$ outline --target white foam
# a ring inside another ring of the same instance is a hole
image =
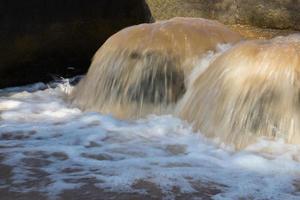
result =
[[[293,183],[300,179],[300,146],[286,144],[282,141],[268,141],[263,139],[245,150],[236,152],[217,147],[215,143],[202,137],[200,133],[193,132],[190,126],[179,119],[169,115],[165,116],[150,116],[145,119],[133,121],[120,121],[109,116],[96,113],[82,113],[79,109],[70,107],[64,100],[65,92],[70,92],[70,85],[60,84],[55,88],[50,88],[32,92],[16,90],[10,90],[8,94],[0,97],[0,139],[1,153],[6,156],[3,163],[13,167],[12,183],[0,182],[0,189],[9,185],[11,190],[20,192],[29,191],[46,192],[50,195],[55,195],[67,189],[72,189],[81,187],[86,179],[95,179],[95,185],[102,189],[119,192],[147,192],[144,190],[135,188],[137,181],[146,180],[151,182],[163,191],[164,198],[175,199],[174,188],[178,188],[181,193],[193,193],[197,191],[197,187],[213,187],[220,191],[210,195],[214,199],[296,199],[300,198],[299,188],[295,188]],[[45,172],[45,181],[40,177],[35,177],[33,169],[38,169]],[[27,181],[39,181],[39,187],[29,185]]]

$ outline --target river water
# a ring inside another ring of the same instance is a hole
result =
[[[75,107],[70,106],[65,98],[73,88],[67,79],[54,84],[48,85],[40,83],[22,87],[2,89],[0,93],[0,199],[141,199],[272,199],[281,200],[286,199],[293,200],[300,199],[300,146],[287,144],[280,140],[272,141],[262,138],[256,143],[243,150],[235,151],[232,147],[222,144],[216,139],[207,139],[198,132],[193,132],[190,124],[170,115],[157,116],[152,115],[136,120],[129,121],[121,120],[100,113],[84,112]]]

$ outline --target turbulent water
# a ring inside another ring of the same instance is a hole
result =
[[[285,199],[294,200],[300,199],[300,144],[291,144],[298,138],[299,86],[299,35],[267,41],[257,41],[243,42],[234,46],[219,43],[233,43],[242,39],[220,24],[211,20],[177,18],[172,20],[149,25],[142,25],[124,30],[112,37],[97,53],[87,76],[74,88],[69,79],[47,85],[40,83],[28,86],[0,90],[0,199],[31,199],[81,199],[158,199],[281,200]],[[112,116],[124,117],[128,120],[117,119]],[[241,140],[248,145],[239,145]],[[72,82],[77,82],[76,77]]]
[[[67,82],[48,88],[43,84],[36,84],[31,86],[1,90],[0,105],[0,199],[6,198],[9,194],[18,192],[19,196],[31,192],[37,192],[49,198],[55,199],[63,196],[66,191],[81,191],[81,195],[88,195],[86,186],[97,188],[93,191],[101,198],[102,192],[123,193],[131,194],[147,196],[151,199],[175,199],[179,197],[193,199],[285,199],[300,199],[300,146],[287,144],[280,140],[270,141],[263,139],[242,151],[235,152],[228,146],[222,145],[218,147],[219,142],[205,139],[200,133],[195,133],[188,124],[175,117],[169,115],[161,116],[151,115],[143,119],[128,121],[118,120],[108,115],[103,115],[99,113],[83,112],[75,107],[71,107],[64,101],[65,95],[71,91],[72,87]],[[120,195],[117,199],[122,199]]]

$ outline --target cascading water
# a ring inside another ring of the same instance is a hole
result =
[[[242,42],[226,52],[219,57],[209,66],[207,70],[198,76],[191,86],[178,106],[178,112],[180,117],[193,123],[196,129],[200,129],[203,134],[210,137],[219,137],[224,143],[233,144],[238,148],[242,148],[254,142],[257,138],[266,137],[271,139],[278,138],[282,138],[287,142],[300,144],[300,103],[299,99],[300,83],[300,35],[292,35],[287,37],[280,37],[270,40],[259,40]]]
[[[300,145],[286,143],[281,138],[285,138],[287,142],[299,142],[298,132],[299,94],[299,36],[296,35],[267,41],[263,40],[243,42],[234,46],[220,43],[234,43],[242,38],[215,21],[196,19],[177,18],[172,20],[125,29],[108,40],[96,54],[88,75],[74,88],[71,83],[76,83],[77,78],[47,85],[41,84],[0,90],[0,199],[20,199],[24,200],[55,199],[73,200],[92,199],[161,199],[165,200],[191,199],[238,200],[244,199],[263,200],[300,200]],[[196,133],[190,125],[173,115],[152,115],[128,121],[111,117],[105,113],[111,113],[117,117],[132,118],[152,113],[163,113],[172,108],[171,112],[194,124]],[[202,132],[208,137],[219,137],[221,141],[243,147],[258,138],[258,141],[238,151],[234,151],[226,145],[221,147],[210,139],[203,137]],[[76,105],[86,110],[99,111],[101,113],[81,111]],[[75,106],[71,106],[65,97],[70,97]],[[275,140],[265,140],[262,136],[266,136]]]
[[[216,21],[196,18],[173,18],[175,19],[149,24],[143,24],[125,29],[114,35],[100,48],[94,57],[92,64],[86,77],[79,84],[73,93],[71,98],[74,104],[79,106],[85,110],[99,111],[103,113],[112,113],[114,116],[122,118],[133,118],[146,115],[150,113],[163,114],[171,111],[178,100],[186,92],[186,84],[185,80],[198,61],[207,51],[216,49],[217,44],[222,43],[234,43],[242,39],[240,35],[230,30],[223,25]]]
[[[219,43],[236,43],[242,39],[239,35],[231,31],[221,24],[215,21],[192,18],[173,18],[175,19],[149,24],[144,24],[124,29],[110,38],[98,51],[94,57],[91,67],[87,75],[74,90],[70,97],[73,103],[84,110],[108,113],[120,118],[136,118],[150,114],[173,114],[175,109],[181,118],[193,123],[196,130],[200,130],[209,137],[218,138],[225,143],[232,144],[237,148],[242,148],[254,142],[256,138],[263,136],[270,138],[283,138],[288,142],[299,143],[298,124],[298,79],[300,35],[294,35],[267,40],[260,40],[241,42],[220,56],[205,70],[207,66],[196,67],[209,51],[216,52]]]

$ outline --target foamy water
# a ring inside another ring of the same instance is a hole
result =
[[[245,150],[236,152],[225,146],[219,146],[217,141],[206,140],[200,133],[193,132],[190,125],[170,115],[162,116],[152,116],[134,121],[121,121],[110,116],[98,113],[82,112],[77,108],[72,108],[64,100],[64,96],[73,88],[67,83],[62,83],[47,89],[47,85],[37,84],[26,87],[0,90],[0,163],[13,169],[8,178],[0,180],[0,188],[15,192],[40,192],[53,199],[57,198],[65,190],[78,189],[89,181],[97,188],[104,191],[147,194],[152,192],[144,185],[148,185],[161,191],[161,197],[165,199],[175,199],[178,194],[185,195],[191,195],[192,199],[200,199],[204,196],[214,199],[300,199],[300,146],[286,144],[281,141],[271,141],[261,140]]]

